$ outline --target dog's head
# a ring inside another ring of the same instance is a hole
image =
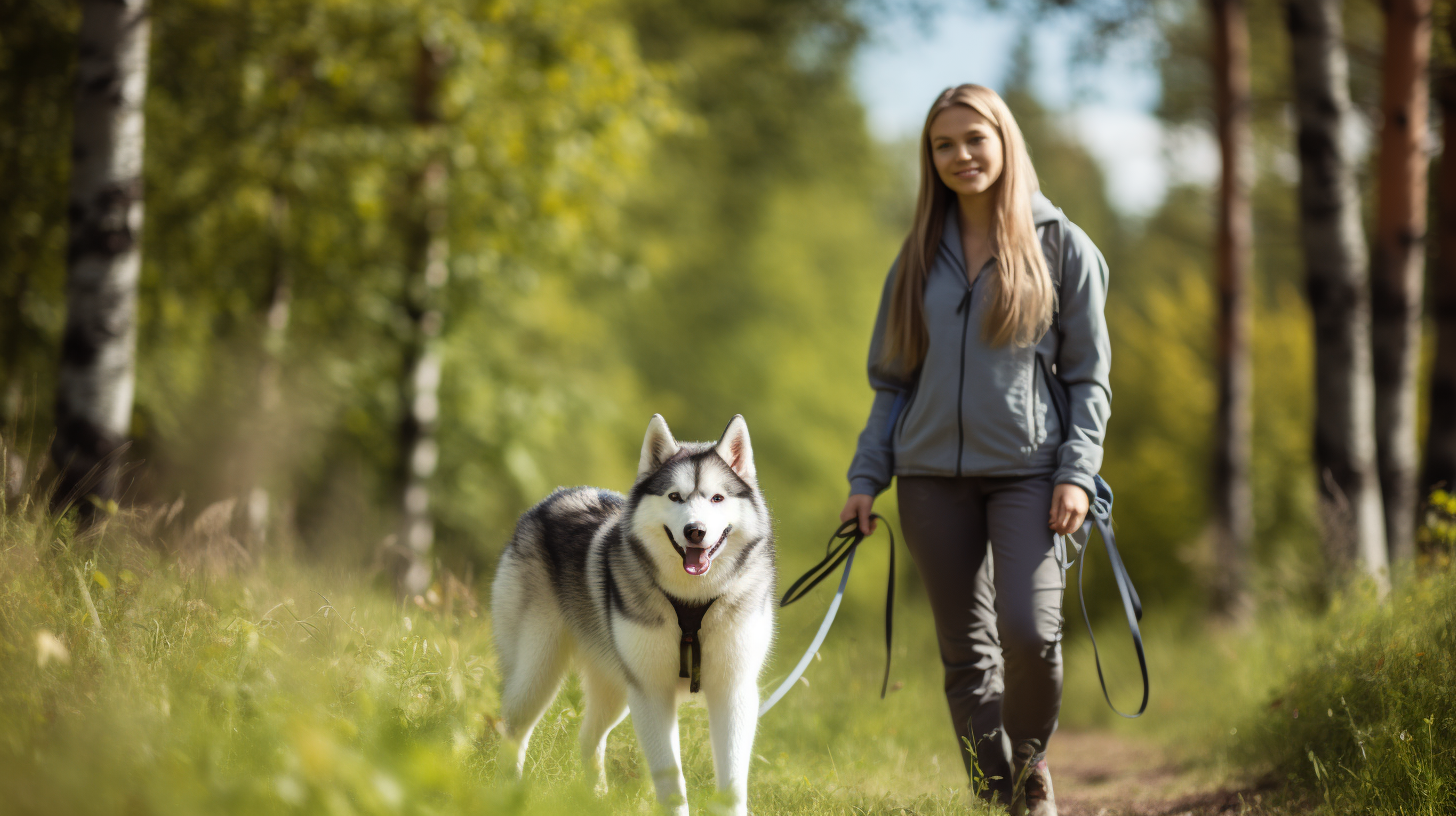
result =
[[[758,499],[755,468],[747,425],[741,414],[733,417],[717,443],[677,443],[661,414],[651,417],[643,443],[634,495],[637,503],[632,522],[633,532],[648,545],[658,563],[672,563],[674,550],[685,574],[694,577],[707,575],[715,560],[766,535],[765,517]]]

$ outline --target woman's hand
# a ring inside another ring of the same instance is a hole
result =
[[[866,494],[853,494],[848,499],[845,506],[840,515],[841,523],[857,518],[860,532],[866,535],[872,534],[877,526],[877,520],[870,518],[874,497]]]
[[[1049,528],[1060,535],[1069,535],[1082,526],[1089,507],[1088,495],[1084,489],[1076,485],[1068,483],[1056,484],[1053,494],[1049,518]]]

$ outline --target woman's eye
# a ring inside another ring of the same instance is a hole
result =
[[[680,494],[673,492],[668,495],[668,497],[671,501],[680,503],[682,500]]]
[[[710,500],[715,503],[721,502],[724,500],[724,496],[720,494],[715,494]]]

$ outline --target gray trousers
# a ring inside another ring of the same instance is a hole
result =
[[[973,786],[982,781],[987,793],[1009,802],[1012,747],[1033,739],[1043,752],[1057,724],[1062,688],[1061,632],[1064,577],[1056,561],[1048,518],[1054,486],[1050,474],[1027,477],[898,477],[899,512],[907,546],[919,570],[932,607],[944,673],[944,686],[958,744]],[[966,749],[967,741],[975,748],[974,755]]]

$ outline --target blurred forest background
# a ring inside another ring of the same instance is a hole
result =
[[[879,288],[912,216],[914,145],[874,141],[850,80],[851,61],[880,20],[915,13],[934,25],[936,5],[810,0],[170,0],[150,4],[142,197],[135,313],[135,396],[123,434],[131,444],[98,460],[119,466],[114,487],[63,472],[50,457],[67,343],[67,267],[82,251],[68,235],[76,110],[87,85],[77,46],[83,4],[58,0],[0,0],[0,416],[8,508],[44,502],[51,487],[80,500],[79,519],[186,500],[176,525],[220,513],[243,561],[293,558],[344,566],[414,596],[452,576],[481,585],[520,512],[560,484],[629,488],[647,417],[662,412],[680,439],[714,439],[734,412],[747,417],[786,575],[811,564],[846,495],[845,471],[870,402],[863,364]],[[1037,57],[1024,36],[1002,90],[1025,132],[1045,193],[1094,239],[1110,264],[1113,410],[1103,473],[1117,491],[1116,517],[1125,559],[1151,614],[1183,622],[1230,611],[1220,530],[1220,381],[1220,186],[1178,185],[1146,218],[1122,214],[1109,203],[1105,173],[1058,110],[1045,109],[1030,88]],[[1301,237],[1299,117],[1285,2],[1247,0],[1247,187],[1250,205],[1248,498],[1247,569],[1235,594],[1258,603],[1321,611],[1334,593],[1316,450],[1316,337]],[[1028,28],[1055,14],[1083,19],[1085,61],[1131,36],[1156,38],[1162,97],[1156,114],[1169,126],[1218,131],[1221,65],[1208,13],[1231,2],[1013,4]],[[1369,133],[1370,151],[1349,157],[1360,216],[1375,235],[1386,12],[1373,0],[1323,4],[1343,16],[1351,128]],[[1425,6],[1436,114],[1417,133],[1440,178],[1440,100],[1452,103],[1451,3]],[[1429,408],[1437,318],[1452,320],[1452,295],[1428,308],[1409,445],[1456,421]],[[1443,564],[1452,530],[1422,499],[1408,508],[1423,564]],[[1429,272],[1436,297],[1456,287],[1434,231]],[[1090,591],[1094,615],[1121,609],[1106,586]]]
[[[401,530],[421,346],[438,361],[423,377],[433,447],[423,455],[437,557],[457,572],[488,567],[520,512],[558,484],[628,486],[646,417],[660,411],[683,438],[714,438],[734,412],[747,416],[786,552],[815,547],[845,495],[844,472],[869,401],[862,365],[877,295],[913,208],[912,145],[874,143],[848,77],[851,59],[881,10],[834,2],[307,3],[204,1],[153,6],[134,404],[123,496],[126,502],[186,502],[190,513],[233,497],[241,523],[252,500],[255,532],[375,562]],[[1147,219],[1123,218],[1108,202],[1102,168],[1030,91],[1033,56],[1024,44],[1003,90],[1027,135],[1046,194],[1097,242],[1113,271],[1108,313],[1117,359],[1106,465],[1135,576],[1152,604],[1198,606],[1212,553],[1207,539],[1215,401],[1214,188],[1176,187]],[[1299,253],[1287,45],[1278,4],[1251,3],[1255,142],[1253,469],[1258,573],[1264,591],[1305,597],[1322,585],[1312,441],[1312,336]],[[4,74],[0,227],[4,319],[3,424],[8,445],[45,465],[65,314],[67,199],[78,5],[67,2],[8,2],[0,48]],[[1161,6],[1163,119],[1208,128],[1213,120],[1206,22],[1196,3]],[[1352,1],[1351,92],[1367,118],[1379,107],[1380,8]],[[426,214],[425,171],[443,176],[442,214]],[[422,230],[437,240],[439,283],[426,285]],[[438,335],[422,331],[423,312],[434,312]]]

